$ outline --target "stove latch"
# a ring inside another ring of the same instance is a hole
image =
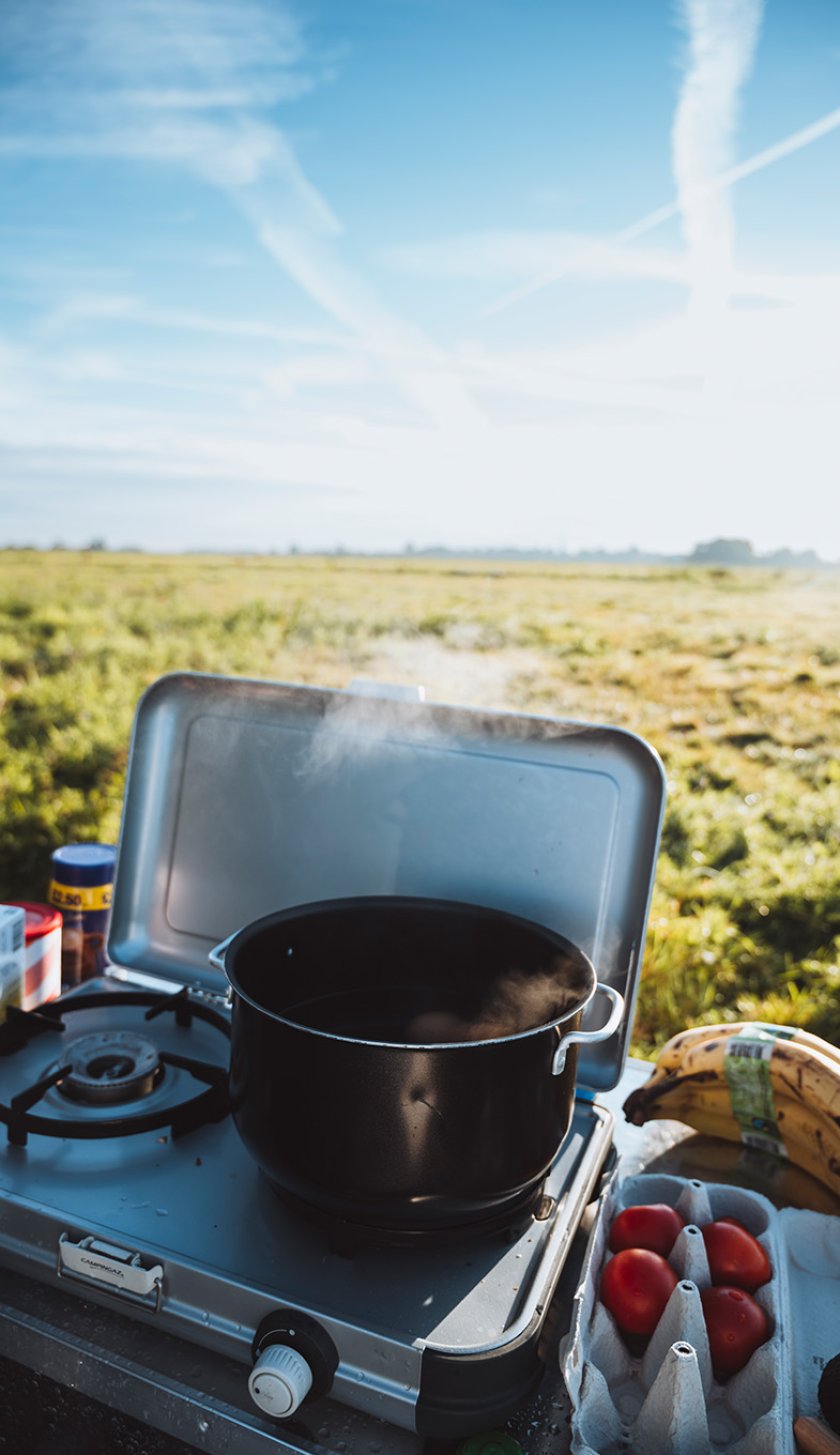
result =
[[[252,1351],[255,1362],[248,1379],[249,1394],[263,1412],[277,1419],[286,1419],[293,1415],[307,1397],[319,1398],[329,1391],[339,1362],[337,1349],[325,1329],[311,1317],[291,1309],[280,1309],[263,1319],[254,1337]]]
[[[71,1276],[93,1287],[106,1285],[107,1290],[131,1301],[145,1304],[159,1312],[161,1305],[164,1267],[159,1263],[149,1267],[144,1266],[139,1253],[87,1236],[74,1243],[66,1233],[61,1233],[58,1246],[57,1271],[59,1277]]]

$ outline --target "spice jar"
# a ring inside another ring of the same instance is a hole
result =
[[[116,850],[114,845],[95,843],[75,843],[56,849],[52,856],[52,879],[49,892],[49,903],[62,911],[63,919],[62,946],[62,984],[65,989],[100,974],[108,963],[105,949],[112,898]]]

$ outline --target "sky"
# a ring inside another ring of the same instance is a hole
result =
[[[685,551],[716,536],[747,537],[758,551],[816,548],[824,560],[840,560],[840,5],[832,0],[299,0],[4,0],[0,8],[0,543],[132,546],[155,550],[397,550],[430,546]]]

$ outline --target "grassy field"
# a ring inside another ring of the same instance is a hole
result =
[[[749,1016],[802,1025],[836,1042],[840,1039],[840,732],[840,576],[752,570],[585,568],[455,561],[192,557],[0,552],[0,897],[44,897],[52,848],[73,839],[116,837],[132,714],[142,688],[166,671],[188,669],[343,687],[356,675],[425,685],[430,699],[516,709],[629,726],[654,744],[667,766],[669,801],[635,1029],[636,1050],[648,1053],[687,1022]]]

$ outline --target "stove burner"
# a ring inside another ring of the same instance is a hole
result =
[[[158,1085],[164,1073],[157,1048],[151,1041],[130,1032],[115,1032],[105,1031],[80,1038],[69,1045],[63,1059],[69,1070],[58,1084],[59,1091],[70,1100],[87,1105],[115,1105],[145,1097]]]
[[[53,1137],[91,1139],[140,1134],[169,1126],[173,1139],[227,1116],[230,1110],[227,1088],[227,1056],[224,1064],[206,1062],[169,1050],[159,1050],[143,1036],[116,1030],[78,1038],[47,1074],[16,1092],[7,1105],[0,1103],[0,1122],[6,1125],[9,1146],[26,1147],[30,1133]],[[40,1035],[61,1036],[65,1031],[65,1018],[72,1013],[103,1009],[116,1016],[122,1008],[144,1008],[146,1022],[168,1013],[185,1033],[196,1018],[215,1027],[228,1041],[230,1030],[228,1015],[195,998],[185,988],[173,994],[128,990],[116,992],[83,992],[49,1003],[37,1012],[8,1006],[6,1020],[0,1027],[0,1056],[14,1056]],[[168,1066],[189,1074],[199,1089],[171,1105],[127,1107],[123,1104],[146,1097],[158,1086]],[[44,1115],[35,1109],[55,1087],[81,1108],[76,1117]]]

